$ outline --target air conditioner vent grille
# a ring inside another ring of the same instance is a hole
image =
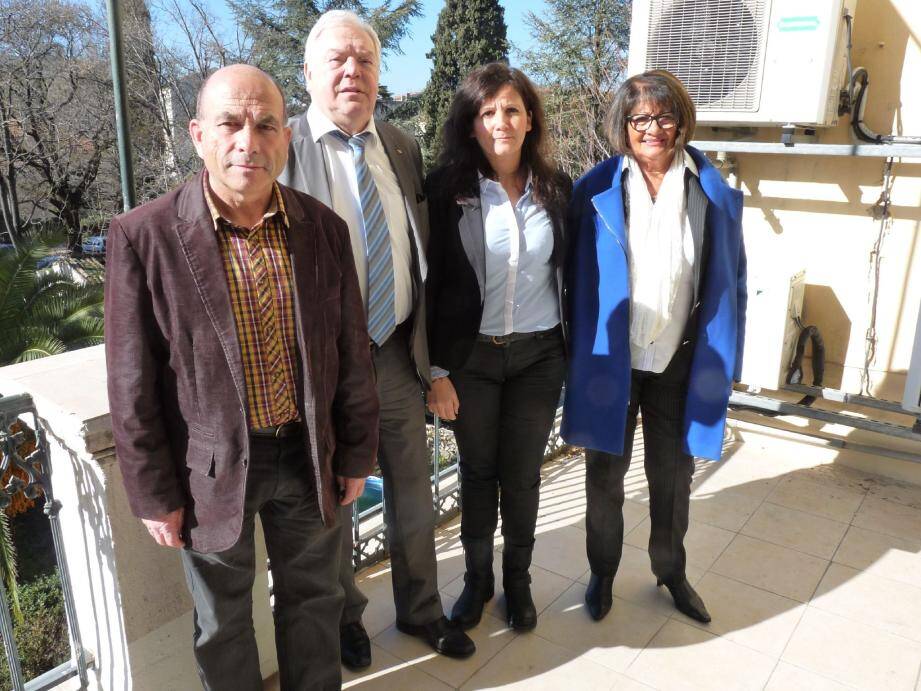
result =
[[[766,37],[767,5],[770,0],[650,0],[650,37],[647,50],[646,69],[665,69],[675,74],[686,86],[699,111],[720,110],[757,111],[759,107],[763,58]]]

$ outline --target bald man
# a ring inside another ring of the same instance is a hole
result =
[[[223,691],[263,689],[252,619],[252,589],[255,571],[254,520],[259,515],[272,568],[276,643],[282,690],[339,689],[339,624],[344,594],[338,580],[341,539],[336,524],[338,508],[356,499],[376,459],[378,410],[363,304],[346,224],[322,204],[275,181],[286,160],[289,139],[283,95],[275,82],[254,67],[235,65],[219,70],[203,84],[189,132],[205,169],[181,187],[110,222],[105,299],[108,385],[116,452],[131,508],[160,546],[182,548],[180,555],[195,606],[194,651],[204,688]]]

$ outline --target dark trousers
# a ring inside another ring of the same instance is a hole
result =
[[[194,605],[194,650],[203,686],[208,691],[261,691],[263,686],[252,618],[252,592],[255,574],[254,522],[257,512],[261,521],[273,579],[275,635],[281,689],[291,691],[339,689],[341,685],[338,626],[344,595],[337,579],[340,544],[338,527],[326,528],[322,523],[313,473],[300,436],[279,439],[251,438],[250,459],[242,532],[237,544],[222,552],[206,554],[184,549],[181,556]]]
[[[461,535],[466,545],[475,539],[492,541],[497,525],[500,507],[506,555],[517,547],[526,553],[525,571],[530,561],[530,550],[533,545],[539,498],[540,468],[558,405],[565,369],[563,345],[559,328],[537,337],[501,345],[478,341],[464,367],[449,374],[459,399],[459,409],[454,429],[460,455],[462,520]]]
[[[586,520],[588,560],[592,571],[601,576],[613,576],[617,571],[622,553],[624,526],[622,509],[624,501],[624,479],[630,463],[638,410],[642,410],[645,473],[648,480],[651,529],[648,549],[654,574],[666,582],[685,577],[686,556],[683,541],[688,528],[689,496],[694,469],[693,458],[682,450],[684,408],[686,397],[686,376],[674,377],[670,366],[661,376],[633,370],[623,456],[586,449]]]
[[[384,518],[392,571],[392,584],[397,620],[411,624],[426,624],[444,616],[437,585],[437,567],[434,543],[434,511],[431,484],[432,466],[427,444],[424,402],[421,384],[409,354],[409,329],[402,325],[383,346],[374,350],[373,357],[380,408],[380,433],[378,459],[383,479]],[[345,605],[342,617],[342,624],[359,621],[368,600],[354,583],[351,507],[344,507],[342,513],[340,580],[345,590]]]

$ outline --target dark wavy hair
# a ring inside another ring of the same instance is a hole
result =
[[[537,89],[523,72],[504,63],[494,62],[476,68],[469,73],[457,89],[446,121],[443,127],[442,149],[438,161],[438,177],[442,193],[447,198],[473,197],[478,195],[478,173],[494,179],[495,173],[473,134],[473,124],[484,101],[495,96],[503,86],[510,85],[518,92],[531,116],[531,130],[526,134],[522,148],[521,162],[531,173],[534,199],[539,203],[555,218],[560,218],[565,210],[565,184],[554,162],[548,137],[543,107]]]

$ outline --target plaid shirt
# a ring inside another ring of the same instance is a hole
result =
[[[234,226],[219,213],[211,194],[206,173],[204,177],[204,193],[214,224],[228,282],[232,310],[234,314],[241,351],[248,402],[248,421],[250,430],[278,425],[298,418],[296,399],[296,345],[292,274],[285,233],[289,224],[278,185],[274,185],[272,201],[261,222],[251,229]]]

